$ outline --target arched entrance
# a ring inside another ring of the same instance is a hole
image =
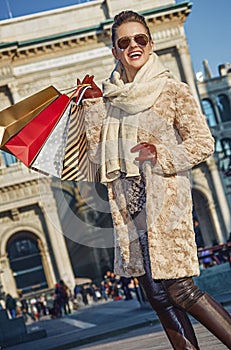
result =
[[[17,289],[23,293],[27,293],[35,291],[49,287],[48,286],[46,278],[43,267],[41,253],[39,247],[39,241],[37,237],[32,233],[28,231],[22,231],[13,235],[9,240],[7,244],[7,253],[9,261],[10,266],[14,276]]]
[[[215,230],[211,213],[209,209],[209,205],[208,200],[204,194],[200,191],[195,189],[192,189],[193,206],[194,222],[199,222],[199,227],[196,227],[196,230],[200,230],[201,237],[205,246],[211,246],[215,244],[216,240],[216,234]]]

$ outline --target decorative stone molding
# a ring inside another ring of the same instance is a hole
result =
[[[94,47],[92,46],[98,47],[100,42],[104,43],[104,45],[110,46],[111,29],[110,28],[112,20],[107,20],[100,23],[88,32],[83,30],[64,34],[45,38],[37,39],[33,42],[21,42],[0,48],[0,59],[6,57],[11,58],[15,65],[20,60],[43,56],[54,54],[57,55],[59,52],[63,54],[63,49],[72,50],[81,50],[85,49],[88,50],[89,46]],[[169,25],[169,23],[173,24],[175,22],[182,25],[190,12],[192,7],[187,5],[180,8],[174,8],[166,6],[160,13],[147,13],[150,11],[143,11],[149,25],[152,26]],[[158,38],[155,38],[158,40],[179,35],[179,28],[173,28],[164,30]]]
[[[180,27],[176,26],[177,27],[165,28],[160,30],[154,30],[153,37],[154,42],[158,43],[159,42],[169,40],[173,38],[176,40],[176,38],[178,38],[182,36],[181,32]]]
[[[12,76],[12,66],[9,64],[5,64],[7,65],[0,66],[0,75],[2,79],[5,79]]]
[[[19,212],[18,208],[14,208],[12,209],[11,210],[11,216],[13,221],[19,221]]]
[[[0,188],[0,203],[5,204],[12,201],[12,199],[16,199],[17,201],[23,198],[34,195],[34,194],[38,194],[38,182],[33,180],[23,183],[14,184],[9,186]]]
[[[93,59],[109,55],[111,55],[111,49],[107,47],[101,47],[103,48],[98,48],[78,53],[76,53],[60,57],[52,58],[48,59],[38,62],[21,65],[13,68],[13,72],[15,76],[22,76],[29,73],[33,73],[49,69],[54,69],[54,68],[58,69],[60,67],[64,67],[67,65],[76,64],[80,62],[85,62],[90,59],[92,60]]]

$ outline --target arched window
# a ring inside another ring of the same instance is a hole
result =
[[[217,119],[212,102],[208,99],[203,99],[202,101],[202,105],[203,111],[206,116],[209,126],[212,127],[216,126],[218,123]]]
[[[195,234],[198,234],[197,233],[195,229],[195,219],[198,221],[200,230],[201,237],[203,240],[203,244],[206,246],[212,246],[213,242],[217,238],[216,235],[216,230],[213,223],[213,219],[212,212],[209,208],[209,201],[205,193],[204,193],[194,188],[192,190],[193,205],[193,209],[194,225]],[[196,241],[200,238],[198,237],[197,237]],[[201,240],[199,244],[202,244]]]
[[[37,237],[33,234],[27,231],[23,231],[16,234],[9,239],[7,246],[7,251],[11,269],[12,269],[18,291],[19,289],[23,292],[29,292],[42,289],[48,287],[43,267],[42,260]]]
[[[3,151],[0,151],[1,153],[1,157],[4,161],[4,165],[7,167],[18,162],[17,158],[11,154],[8,153]]]
[[[221,120],[222,122],[226,122],[231,121],[231,113],[230,102],[228,98],[225,94],[221,94],[217,96],[217,104],[220,115]]]

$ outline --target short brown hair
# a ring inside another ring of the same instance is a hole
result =
[[[141,23],[145,28],[149,37],[150,40],[152,40],[150,30],[146,22],[145,17],[137,13],[130,10],[126,10],[121,12],[114,17],[114,22],[112,26],[112,42],[113,46],[115,46],[115,42],[116,32],[117,28],[124,23],[135,22]]]

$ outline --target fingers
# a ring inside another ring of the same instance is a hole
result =
[[[139,156],[135,158],[135,160],[140,161],[144,161],[149,160],[153,161],[155,158],[156,160],[156,158],[155,154],[140,154]]]
[[[85,76],[82,82],[81,81],[78,77],[77,80],[77,86],[81,86],[80,87],[85,84],[89,84],[88,81],[89,80],[88,76]]]
[[[148,154],[150,155],[140,155],[140,156],[135,158],[135,160],[139,162],[140,166],[141,165],[146,161],[149,161],[153,164],[151,165],[155,165],[157,161],[157,157],[153,154]]]
[[[94,75],[90,76],[88,73],[83,79],[81,83],[81,81],[78,77],[77,80],[77,85],[89,84],[93,87],[97,87],[98,88],[94,81]]]
[[[144,142],[142,143],[135,145],[137,146],[132,147],[130,151],[133,153],[145,148],[148,148],[150,145],[148,143]]]
[[[83,78],[82,83],[83,84],[87,84],[89,81],[89,74],[88,74]]]
[[[157,158],[157,153],[155,145],[144,142],[139,144],[138,144],[131,149],[132,154],[133,153],[139,151],[139,156],[134,159],[139,162],[141,166],[145,161],[149,161],[154,165],[156,164]]]
[[[88,73],[84,78],[82,82],[82,84],[92,84],[93,78],[94,80],[94,75],[90,76],[89,75]]]
[[[87,85],[91,85],[88,87],[92,88],[86,90],[83,96],[84,99],[93,98],[102,97],[102,92],[100,88],[95,84],[94,79],[94,75],[91,75],[91,77],[88,73],[81,82],[80,79],[77,79],[77,85],[81,87],[82,86]]]

